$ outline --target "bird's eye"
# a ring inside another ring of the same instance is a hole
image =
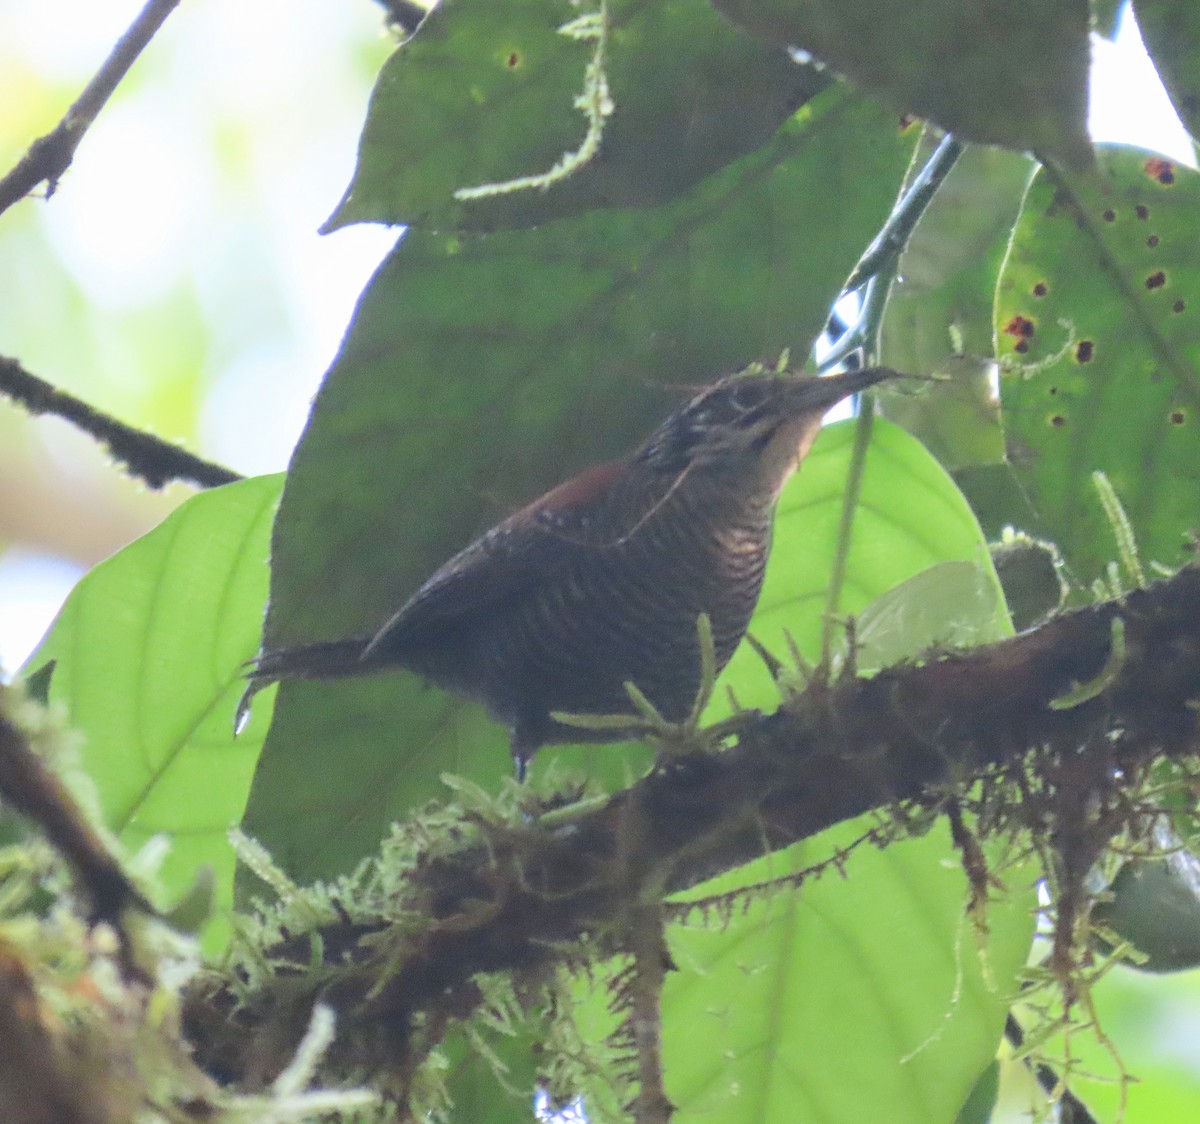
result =
[[[745,412],[755,409],[761,404],[763,397],[761,384],[746,380],[739,382],[734,382],[730,389],[730,402],[736,409]]]

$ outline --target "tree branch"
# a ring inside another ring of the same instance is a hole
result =
[[[64,116],[51,132],[34,141],[16,166],[0,180],[0,214],[28,194],[40,183],[47,183],[46,199],[53,194],[59,180],[71,163],[80,141],[129,69],[180,0],[149,0],[116,45],[99,70]]]
[[[57,389],[47,382],[25,371],[17,360],[0,355],[0,392],[35,415],[50,414],[66,420],[101,443],[135,476],[154,489],[160,489],[172,481],[192,482],[201,487],[215,487],[242,479],[241,475],[231,469],[205,460],[177,446],[130,426],[96,410],[85,402]]]
[[[339,1010],[339,1024],[356,1047],[353,1062],[395,1073],[416,1020],[464,1016],[478,1001],[475,974],[500,971],[534,972],[571,958],[572,942],[588,937],[588,959],[630,949],[619,920],[648,888],[683,889],[871,810],[918,798],[937,803],[941,789],[983,772],[1017,765],[1031,749],[1080,763],[1080,747],[1101,741],[1107,752],[1096,757],[1097,784],[1135,775],[1152,759],[1196,754],[1200,689],[1200,568],[1193,567],[1124,599],[1061,615],[1035,630],[985,648],[889,669],[870,679],[819,683],[769,716],[746,712],[731,749],[657,770],[600,805],[511,826],[473,818],[474,840],[420,857],[384,913],[408,925],[388,940],[388,923],[357,924],[340,905],[342,921],[296,933],[263,956],[274,968],[254,994],[240,987],[236,1004],[226,984],[211,977],[189,997],[187,1025],[203,1066],[234,1080],[251,1064],[268,1073],[289,1056],[318,998]],[[1116,669],[1110,660],[1115,617],[1124,626],[1124,659]],[[1104,688],[1077,705],[1071,696],[1104,670]],[[323,967],[311,968],[314,947],[323,950]]]

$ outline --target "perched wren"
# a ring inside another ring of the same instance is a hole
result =
[[[285,677],[328,679],[405,668],[442,687],[480,701],[511,730],[511,746],[519,774],[543,744],[622,740],[622,731],[577,728],[556,721],[551,713],[636,714],[624,684],[633,682],[668,721],[686,718],[700,685],[699,615],[708,614],[718,670],[724,667],[746,630],[762,586],[775,507],[783,486],[808,451],[829,408],[844,398],[897,375],[876,367],[826,377],[746,375],[721,379],[676,410],[633,454],[576,475],[498,524],[439,568],[375,634],[262,652],[251,672],[252,686]]]

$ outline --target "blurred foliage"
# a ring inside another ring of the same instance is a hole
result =
[[[548,188],[464,202],[455,188],[548,170],[589,128],[577,105],[599,39],[559,34],[578,6],[449,0],[383,65],[364,127],[357,170],[333,222],[412,222],[366,288],[297,447],[273,531],[267,637],[273,645],[369,631],[398,607],[431,569],[504,511],[574,471],[632,446],[688,387],[787,349],[801,366],[847,276],[903,190],[922,131],[898,112],[918,109],[973,136],[1057,158],[1037,171],[1027,154],[970,148],[916,228],[880,328],[881,358],[949,381],[882,404],[932,451],[883,419],[829,427],[783,498],[767,585],[751,631],[781,655],[790,635],[814,657],[825,611],[862,614],[865,667],[1003,635],[1009,620],[983,536],[1011,522],[1062,549],[1077,601],[1116,552],[1091,480],[1103,468],[1124,504],[1144,558],[1178,565],[1197,513],[1197,188],[1192,170],[1130,148],[1108,148],[1085,170],[1082,112],[1086,9],[1076,0],[1012,11],[986,35],[952,24],[943,3],[858,5],[847,31],[847,6],[727,1],[717,6],[764,41],[719,20],[701,0],[613,1],[604,58],[614,109],[602,115],[600,156]],[[233,900],[233,858],[224,832],[249,802],[245,825],[299,879],[342,873],[374,850],[391,820],[445,794],[440,777],[451,771],[492,789],[507,766],[505,734],[474,707],[398,674],[339,684],[285,683],[261,754],[271,697],[259,697],[250,728],[235,742],[231,726],[243,662],[255,652],[267,589],[268,526],[281,481],[264,476],[196,498],[81,583],[31,667],[57,660],[50,694],[87,738],[83,756],[107,824],[131,850],[161,832],[173,845],[159,876],[163,904],[179,899],[211,865],[222,909]],[[378,67],[384,42],[316,37],[320,96],[302,112],[280,91],[260,104],[231,86],[225,109],[198,126],[186,107],[217,51],[182,63],[196,28],[182,9],[46,209],[27,204],[0,217],[0,248],[16,282],[0,305],[2,346],[112,412],[202,445],[210,429],[200,405],[247,350],[268,352],[273,371],[303,365],[285,341],[303,321],[287,256],[274,259],[272,243],[328,214],[338,161],[287,162],[302,132],[329,119],[340,81]],[[828,1119],[952,1120],[989,1064],[1030,938],[1033,875],[1018,866],[990,911],[986,955],[975,951],[952,846],[941,832],[850,858],[845,873],[755,902],[747,914],[669,932],[680,966],[666,994],[668,1083],[686,1120],[715,1109],[724,1121],[794,1119],[797,1106]],[[1194,1071],[1136,1033],[1156,984],[1197,1039],[1195,978],[1144,983],[1117,969],[1095,991],[1105,1027],[1143,1083],[1130,1091],[1130,1119],[1171,1119],[1197,1096]],[[30,251],[43,240],[74,246],[105,223],[102,169],[128,196],[99,250],[158,231],[166,255],[146,250],[132,274],[104,273],[67,249],[60,265]],[[0,144],[8,160],[56,118],[76,91],[0,65],[0,96],[18,89]],[[1197,34],[1159,35],[1181,6],[1138,0],[1148,39],[1188,124]],[[477,1118],[514,1119],[471,1040],[452,1039],[450,1087]],[[544,752],[537,766],[617,785],[638,774],[645,752],[609,746]],[[122,109],[146,92],[208,163],[199,168],[120,130]],[[850,465],[864,468],[841,603],[823,602]],[[757,656],[744,647],[724,677],[742,705],[774,706],[776,691]],[[787,60],[781,44],[795,39],[893,105]],[[914,73],[981,94],[949,107],[912,83]],[[0,417],[0,480],[31,440]],[[537,1052],[520,1038],[502,1050],[527,1093]],[[791,852],[725,877],[724,886],[802,866]],[[227,398],[225,410],[266,440],[268,409]],[[1113,1060],[1077,1037],[1070,1049],[1098,1074],[1114,1077]],[[195,209],[156,228],[154,204],[178,191]],[[207,209],[244,193],[247,179],[260,195],[237,219]],[[809,863],[854,833],[847,825],[800,849]],[[140,294],[136,269],[168,273],[157,298]],[[1112,1120],[1118,1094],[1100,1085],[1086,1094]],[[295,36],[304,17],[281,6],[275,30]],[[245,47],[255,77],[266,61],[257,42]],[[66,201],[95,194],[102,202],[73,214]],[[207,931],[210,949],[223,941],[224,914]],[[70,524],[64,508],[44,505],[48,523]]]

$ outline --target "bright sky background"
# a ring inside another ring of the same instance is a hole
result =
[[[395,239],[395,231],[359,225],[322,238],[315,233],[348,182],[372,73],[390,50],[377,5],[362,2],[333,5],[324,0],[185,0],[143,58],[119,98],[102,113],[51,205],[36,204],[35,228],[44,244],[29,252],[49,253],[97,313],[120,326],[167,293],[186,290],[207,355],[198,376],[206,389],[193,445],[204,454],[249,474],[283,469],[304,422],[308,403],[331,359],[366,279]],[[0,153],[17,153],[61,113],[61,96],[48,120],[20,118],[22,83],[78,91],[141,5],[141,0],[54,4],[39,0],[0,0],[0,98],[9,120],[0,125]],[[1124,18],[1116,43],[1095,40],[1090,127],[1095,139],[1136,143],[1193,164],[1193,150],[1142,47],[1132,18]],[[0,669],[15,670],[35,646],[81,570],[78,564],[16,548],[0,555]],[[0,321],[2,349],[44,375],[82,365],[36,322],[24,333]],[[118,387],[116,412],[136,423],[149,388]],[[122,370],[111,355],[105,369]]]

